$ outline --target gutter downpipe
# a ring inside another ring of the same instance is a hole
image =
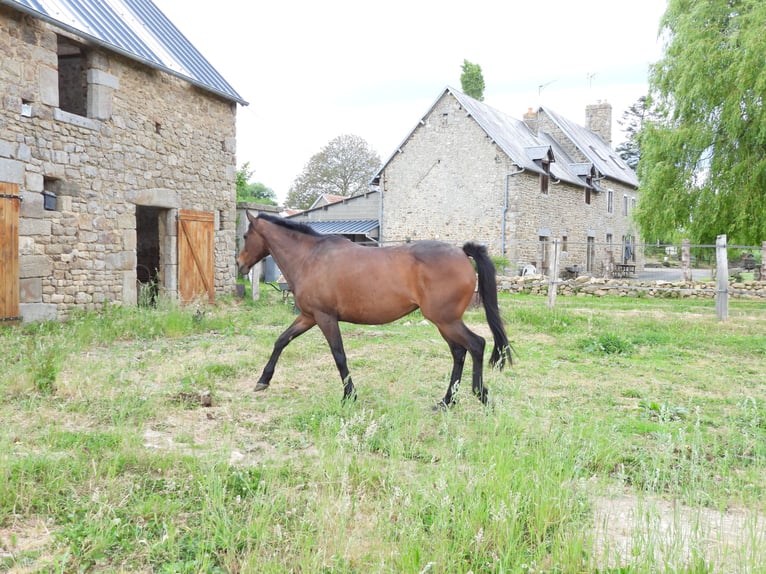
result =
[[[509,209],[509,185],[510,177],[521,174],[526,170],[523,166],[519,170],[506,174],[505,182],[504,197],[501,226],[501,256],[505,258],[506,246],[506,223],[507,213]]]

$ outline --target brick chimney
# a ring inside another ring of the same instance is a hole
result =
[[[600,100],[595,104],[586,105],[585,118],[585,127],[598,135],[611,147],[612,143],[611,129],[612,121],[612,107],[610,103]]]
[[[523,120],[524,122],[534,134],[538,134],[538,115],[536,111],[533,111],[533,108],[529,107],[527,111],[523,116]]]

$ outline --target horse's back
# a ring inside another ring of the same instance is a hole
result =
[[[475,275],[472,264],[462,249],[437,241],[420,241],[394,247],[364,247],[348,242],[333,241],[325,243],[325,247],[312,262],[314,279],[311,286],[311,297],[315,305],[335,309],[340,320],[356,323],[378,324],[393,321],[420,307],[426,316],[444,312],[461,315],[473,295],[475,284]]]

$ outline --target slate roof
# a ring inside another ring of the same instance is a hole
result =
[[[603,141],[599,135],[584,127],[577,124],[546,107],[540,107],[550,118],[594,165],[600,174],[636,187],[639,185],[637,175],[611,147]]]
[[[547,156],[551,158],[550,173],[553,178],[576,185],[586,185],[585,178],[590,175],[610,177],[638,188],[638,180],[635,174],[597,134],[568,120],[546,108],[542,108],[592,163],[598,173],[592,175],[587,168],[571,158],[556,139],[545,133],[535,134],[527,124],[470,97],[448,86],[422,118],[427,117],[445,94],[451,94],[492,140],[517,165],[530,172],[543,173],[541,162]],[[376,185],[382,173],[393,158],[405,145],[416,126],[374,176],[372,182]],[[593,188],[600,191],[594,181]]]
[[[151,0],[0,0],[0,4],[6,5],[53,24],[105,48],[142,63],[181,78],[201,88],[242,105],[249,105],[157,7]]]

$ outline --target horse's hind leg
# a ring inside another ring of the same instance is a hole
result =
[[[464,366],[466,353],[466,349],[458,344],[448,340],[448,344],[453,358],[453,367],[446,393],[442,401],[438,403],[437,408],[446,408],[451,406],[454,402],[455,396],[459,390],[460,383]]]
[[[312,317],[305,315],[299,315],[291,325],[279,336],[275,342],[272,353],[255,387],[255,391],[261,391],[267,389],[273,376],[277,362],[284,348],[293,340],[314,326],[316,323]]]
[[[461,320],[455,322],[448,326],[440,326],[439,330],[449,345],[453,355],[453,371],[448,389],[443,402],[445,406],[450,406],[454,400],[454,394],[459,387],[466,351],[471,354],[473,367],[472,390],[473,394],[478,397],[483,404],[487,404],[488,398],[488,392],[483,382],[483,359],[485,344],[485,340],[470,330]]]

